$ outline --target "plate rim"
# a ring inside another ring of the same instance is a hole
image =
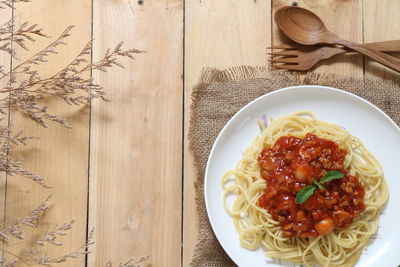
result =
[[[246,109],[250,106],[259,101],[272,95],[282,93],[280,92],[286,91],[303,90],[301,89],[313,88],[323,90],[332,91],[341,94],[348,95],[357,99],[372,107],[376,111],[383,115],[392,125],[400,135],[400,127],[395,123],[393,119],[382,110],[374,104],[363,98],[357,95],[347,91],[337,88],[328,86],[314,85],[298,85],[296,86],[291,86],[278,89],[260,96],[254,99],[245,105],[241,108],[228,120],[224,126],[220,131],[217,136],[208,155],[207,163],[204,174],[203,193],[207,216],[211,226],[213,232],[219,243],[225,252],[234,263],[239,266],[239,263],[232,258],[225,248],[221,241],[221,237],[215,230],[215,224],[210,216],[210,209],[209,205],[207,198],[207,191],[208,179],[207,179],[210,167],[210,159],[221,137],[233,120],[241,114]]]

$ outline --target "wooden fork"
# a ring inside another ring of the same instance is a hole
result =
[[[279,45],[267,48],[274,50],[278,49],[282,51],[267,53],[272,56],[271,62],[273,67],[276,68],[300,71],[308,70],[315,66],[321,60],[330,58],[335,55],[351,52],[349,49],[340,47],[324,46],[308,46],[295,43],[289,44]],[[367,46],[383,52],[400,52],[400,40],[392,40],[394,41],[389,41],[370,43],[364,44]],[[284,63],[282,64],[276,64],[278,63]]]

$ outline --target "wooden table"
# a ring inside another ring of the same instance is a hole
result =
[[[105,88],[113,102],[109,103],[94,101],[90,107],[71,107],[58,100],[49,100],[53,111],[66,117],[74,127],[71,131],[53,123],[47,130],[15,112],[11,112],[10,119],[15,130],[22,129],[27,134],[41,137],[15,153],[26,158],[26,167],[44,177],[55,188],[48,190],[22,178],[2,176],[1,203],[6,221],[10,221],[32,209],[49,194],[53,194],[51,209],[47,212],[43,222],[46,227],[75,219],[74,229],[69,236],[64,238],[64,246],[49,248],[49,254],[57,256],[77,248],[86,240],[88,229],[95,228],[96,242],[89,257],[70,261],[60,266],[104,266],[108,260],[118,263],[128,258],[151,255],[147,266],[188,266],[194,250],[198,228],[193,185],[195,179],[192,154],[188,144],[187,133],[189,127],[191,92],[203,67],[223,68],[240,65],[267,65],[266,47],[281,42],[282,38],[273,22],[272,14],[279,7],[293,3],[286,0],[81,0],[32,0],[32,3],[18,3],[14,12],[1,10],[1,17],[5,21],[14,15],[18,26],[27,20],[41,25],[49,35],[56,37],[69,25],[75,25],[68,45],[61,48],[59,54],[51,58],[51,63],[43,64],[42,71],[51,74],[67,64],[83,47],[88,40],[94,37],[93,60],[99,59],[106,49],[115,45],[121,40],[125,42],[124,46],[147,50],[145,54],[138,55],[136,61],[124,61],[126,69],[113,69],[107,73],[93,73],[93,77]],[[400,1],[386,0],[377,1],[373,0],[297,0],[299,6],[311,9],[323,18],[329,29],[346,39],[358,42],[367,42],[400,39]],[[381,67],[358,55],[334,57],[314,70],[357,77],[370,76],[398,78],[393,72]],[[51,41],[42,39],[30,45],[30,53],[17,48],[21,58],[25,58]],[[3,64],[16,64],[7,57],[2,57]]]

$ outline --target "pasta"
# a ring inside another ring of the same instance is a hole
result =
[[[377,231],[380,211],[388,198],[388,188],[383,176],[383,171],[379,162],[365,147],[361,141],[337,125],[317,120],[314,113],[307,111],[300,111],[274,120],[266,127],[260,123],[261,132],[244,152],[242,159],[238,162],[236,168],[224,174],[221,181],[224,192],[224,206],[227,213],[232,217],[234,226],[238,232],[241,247],[252,250],[262,246],[267,257],[277,258],[309,266],[315,263],[319,263],[324,266],[352,266],[356,263],[368,241]],[[270,213],[258,204],[268,185],[266,180],[261,177],[258,157],[264,148],[273,146],[278,139],[283,136],[292,136],[302,138],[309,132],[319,137],[336,142],[343,149],[347,151],[344,162],[344,167],[349,174],[357,177],[365,191],[364,201],[365,209],[346,229],[336,228],[329,234],[310,237],[286,236],[279,222],[273,219]],[[229,207],[227,199],[231,194],[235,197],[233,204]]]

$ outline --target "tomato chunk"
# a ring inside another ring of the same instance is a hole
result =
[[[330,218],[326,218],[315,224],[315,228],[317,232],[321,235],[326,235],[333,231],[335,225],[332,219]]]

